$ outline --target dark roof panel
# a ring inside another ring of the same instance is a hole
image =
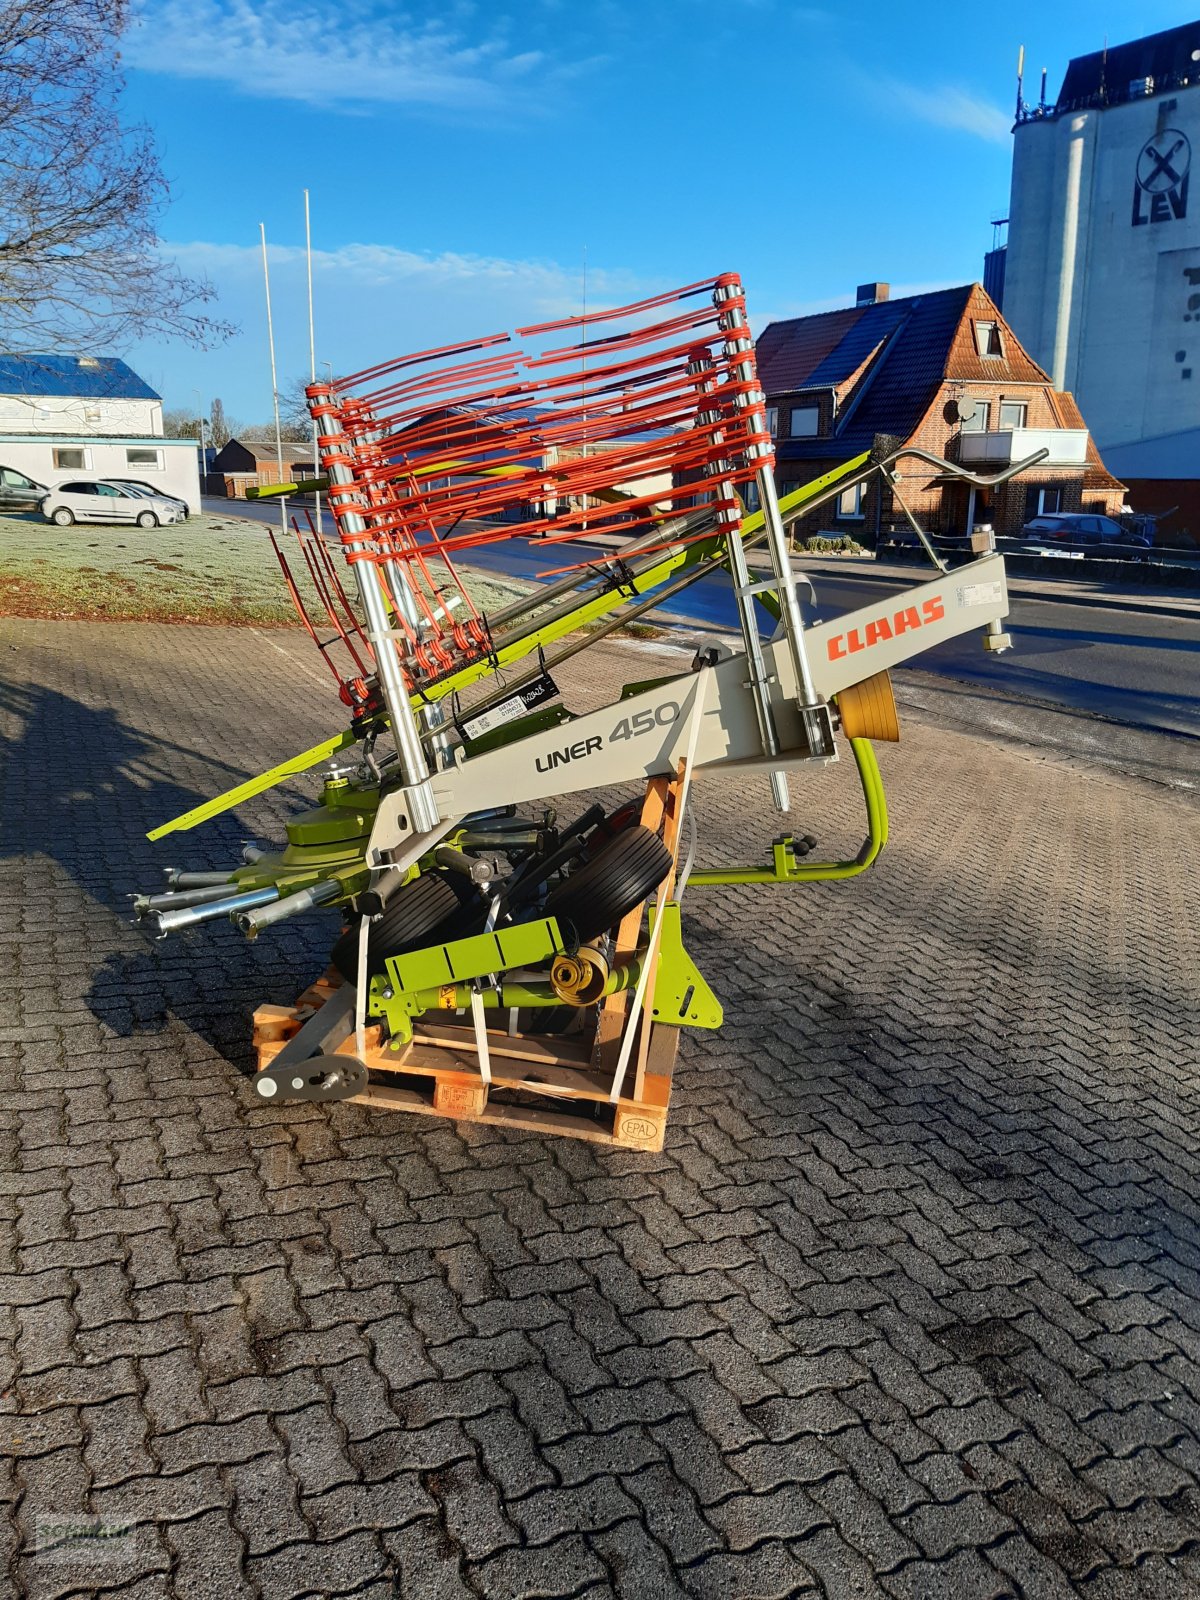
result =
[[[841,412],[833,437],[780,441],[780,454],[785,458],[828,455],[832,441],[847,454],[870,448],[877,433],[909,437],[946,372],[955,334],[973,290],[971,284],[958,287],[770,325],[757,344],[762,387],[769,396],[807,386],[840,384],[853,375],[876,347],[886,344]]]
[[[867,308],[847,308],[841,310],[769,324],[756,344],[760,375],[767,393],[783,392],[808,386],[813,372],[827,361]]]
[[[1060,112],[1091,105],[1115,105],[1129,101],[1131,83],[1151,78],[1156,92],[1200,81],[1200,62],[1193,60],[1193,52],[1200,50],[1200,21],[1194,21],[1120,45],[1074,58],[1070,61],[1056,104],[1056,110]]]
[[[0,354],[0,393],[11,395],[133,399],[159,401],[161,397],[122,361],[111,357],[86,357],[48,354],[28,355]]]

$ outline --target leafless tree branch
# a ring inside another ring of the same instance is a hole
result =
[[[159,335],[205,346],[223,341],[234,329],[204,309],[216,298],[211,284],[187,278],[164,254],[156,225],[169,193],[147,128],[122,122],[119,41],[128,20],[128,0],[0,0],[0,344],[9,351],[116,349],[130,341]]]

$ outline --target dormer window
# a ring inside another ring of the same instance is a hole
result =
[[[767,429],[772,438],[778,437],[779,411],[777,406],[766,406],[766,415]]]
[[[980,357],[987,358],[1003,358],[1005,353],[1000,326],[996,321],[977,321],[973,324],[977,350]]]
[[[819,432],[819,419],[820,409],[818,404],[807,404],[790,408],[790,418],[789,437],[794,438],[805,438],[816,437]]]

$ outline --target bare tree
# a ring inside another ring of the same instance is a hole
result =
[[[0,343],[10,351],[113,348],[137,336],[177,337],[202,346],[221,341],[234,330],[202,309],[216,297],[210,285],[189,279],[162,252],[155,223],[168,195],[148,129],[122,122],[118,41],[129,20],[129,0],[0,0]]]
[[[194,411],[190,411],[185,408],[165,408],[162,417],[164,436],[171,438],[187,438],[200,440],[200,419]]]
[[[217,450],[222,449],[237,433],[240,425],[228,418],[221,399],[215,397],[211,404],[211,411],[209,423],[209,440]]]
[[[237,437],[243,441],[266,442],[274,442],[276,435],[275,423],[273,418],[267,422],[247,424],[238,430]],[[283,420],[282,409],[279,432],[281,441],[290,443],[311,442],[311,427],[306,427],[295,422]]]
[[[279,392],[280,420],[299,430],[297,438],[310,438],[312,433],[312,422],[305,391],[311,380],[307,375],[292,378]]]

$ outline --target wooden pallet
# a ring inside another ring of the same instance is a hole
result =
[[[345,1102],[391,1111],[402,1110],[580,1138],[597,1143],[648,1151],[662,1150],[679,1029],[651,1024],[646,1069],[641,1073],[640,1093],[609,1102],[612,1073],[595,1066],[595,1026],[572,1035],[535,1036],[488,1029],[491,1085],[481,1078],[473,1030],[469,1024],[432,1022],[426,1017],[418,1021],[412,1042],[398,1054],[384,1045],[378,1026],[367,1029],[365,1062],[372,1076],[368,1089]],[[259,1070],[267,1066],[307,1019],[339,986],[337,975],[331,972],[311,986],[292,1007],[265,1005],[255,1010],[253,1039]],[[341,1047],[342,1053],[357,1054],[353,1037]]]
[[[403,1110],[581,1138],[596,1143],[647,1151],[663,1149],[679,1029],[649,1021],[654,996],[651,983],[622,1087],[630,1091],[613,1102],[609,1098],[630,1002],[628,991],[611,996],[599,1007],[579,1011],[580,1032],[561,1035],[530,1035],[487,1029],[491,1085],[481,1077],[474,1032],[469,1020],[436,1022],[427,1015],[416,1022],[413,1040],[399,1054],[385,1045],[379,1027],[367,1029],[365,1061],[372,1078],[367,1090],[346,1102],[388,1110]],[[260,1070],[268,1065],[313,1012],[336,992],[342,980],[332,968],[304,992],[292,1007],[262,1006],[254,1014],[254,1041]],[[654,779],[648,785],[641,818],[677,854],[681,772],[672,779]],[[617,956],[637,949],[645,907],[640,906],[623,919],[614,942]],[[358,1054],[353,1037],[340,1048],[343,1053]]]

